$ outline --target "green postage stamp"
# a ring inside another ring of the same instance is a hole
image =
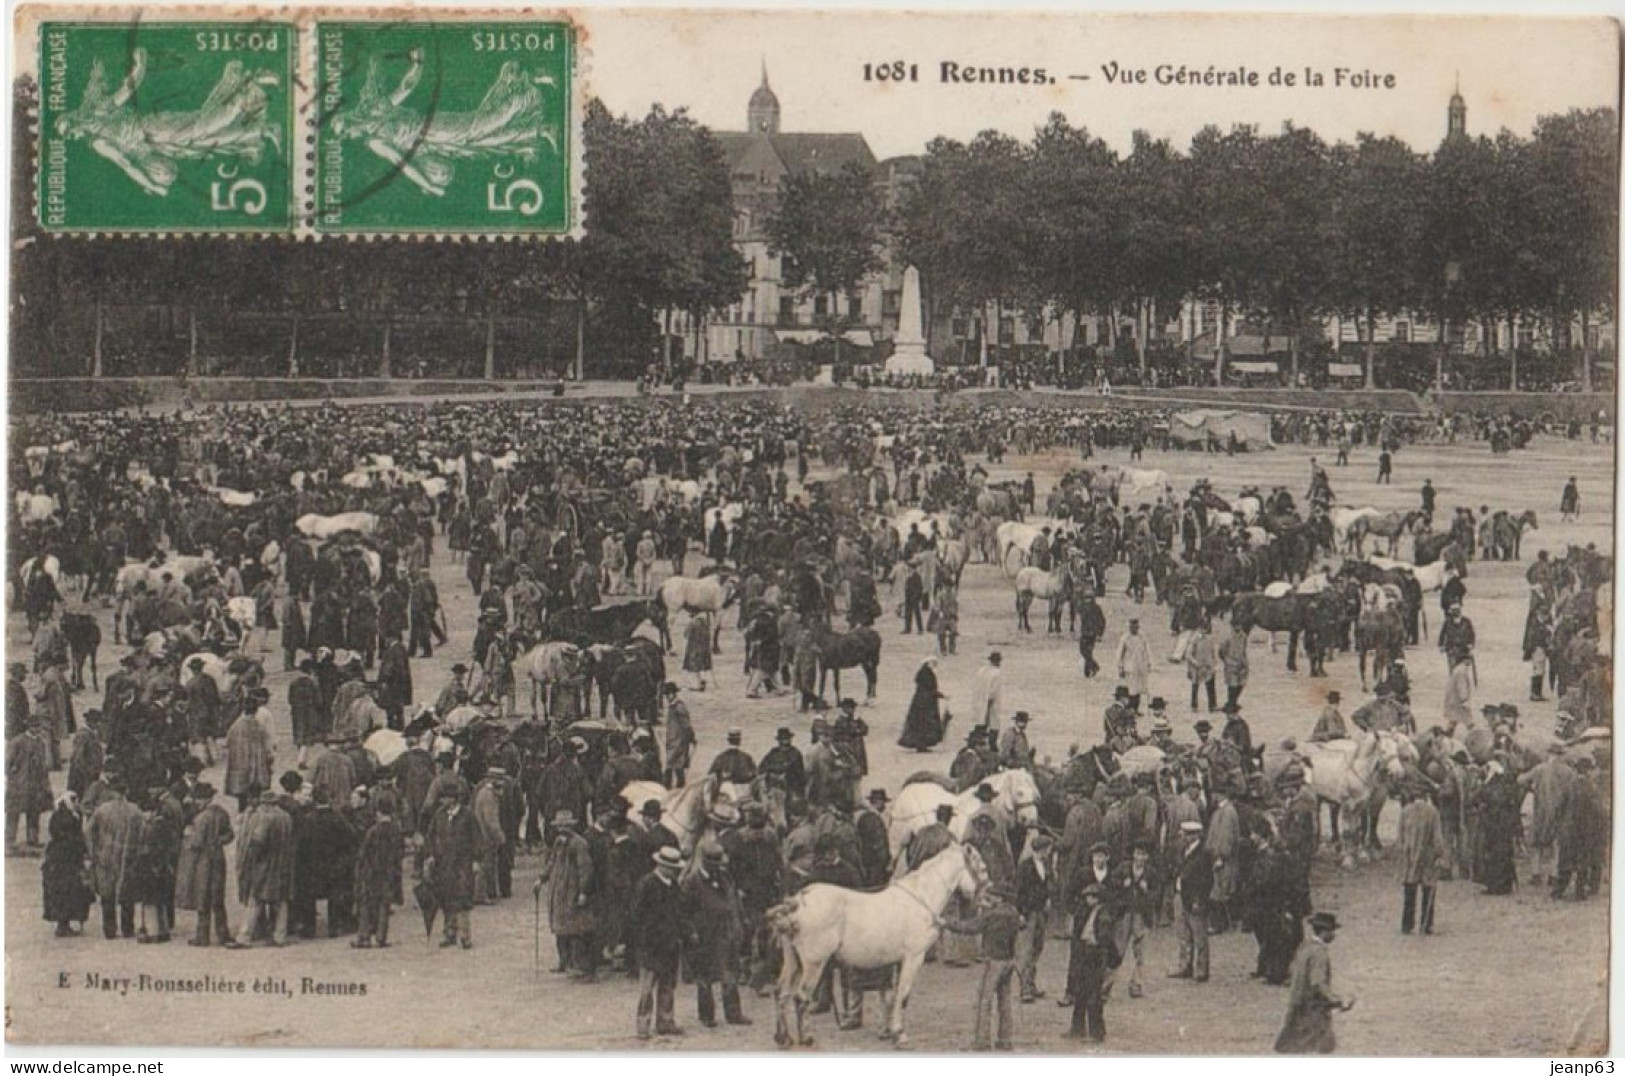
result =
[[[38,178],[39,223],[50,232],[287,232],[294,222],[293,115],[297,38],[294,25],[270,22],[46,23],[40,27]]]
[[[314,225],[318,232],[564,233],[572,225],[570,130],[573,38],[567,23],[453,20],[392,23],[319,21],[316,26],[315,195]]]

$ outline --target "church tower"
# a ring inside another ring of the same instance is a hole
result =
[[[1466,122],[1466,115],[1467,111],[1465,101],[1459,91],[1459,74],[1456,87],[1449,101],[1447,124],[1447,140],[1467,137]]]
[[[762,70],[762,82],[750,97],[747,113],[747,130],[754,134],[778,134],[780,129],[780,103],[770,87],[764,60]]]

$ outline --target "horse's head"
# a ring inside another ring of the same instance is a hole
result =
[[[1000,776],[1005,779],[998,784],[1000,806],[1023,825],[1030,826],[1038,823],[1038,809],[1043,796],[1033,775],[1025,769],[1003,771]]]

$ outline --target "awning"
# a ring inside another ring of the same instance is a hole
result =
[[[831,334],[819,329],[776,329],[772,332],[780,343],[811,344],[830,338]],[[853,344],[866,347],[874,345],[873,331],[865,329],[849,329],[841,334],[842,339]]]
[[[1345,377],[1349,378],[1362,377],[1364,373],[1362,365],[1358,363],[1329,362],[1327,366],[1327,372],[1329,377]]]
[[[1227,368],[1237,372],[1249,374],[1271,374],[1279,372],[1279,364],[1273,361],[1237,361],[1233,360],[1227,363]]]

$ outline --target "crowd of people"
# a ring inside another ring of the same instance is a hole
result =
[[[519,855],[538,855],[535,890],[558,948],[554,970],[586,982],[614,972],[639,978],[638,1034],[677,1035],[676,980],[694,983],[700,1023],[750,1023],[741,991],[767,992],[779,958],[768,911],[811,884],[880,888],[963,840],[987,872],[979,904],[941,913],[943,964],[983,963],[974,1045],[1011,1046],[1011,1001],[1045,997],[1037,960],[1058,925],[1071,943],[1065,982],[1052,985],[1078,1036],[1101,1041],[1114,982],[1142,996],[1148,932],[1174,928],[1180,943],[1174,978],[1208,980],[1210,937],[1251,932],[1259,980],[1292,987],[1283,1051],[1330,1050],[1332,915],[1316,910],[1310,869],[1322,841],[1317,800],[1297,762],[1269,768],[1245,721],[1246,629],[1215,639],[1203,615],[1180,637],[1192,712],[1207,693],[1194,744],[1176,744],[1164,701],[1150,693],[1151,651],[1131,616],[1107,665],[1121,684],[1103,720],[1102,746],[1047,767],[1026,742],[1027,713],[1004,715],[998,653],[978,672],[967,737],[944,779],[980,805],[963,820],[948,806],[899,849],[888,844],[888,789],[870,786],[867,724],[855,700],[823,694],[834,592],[820,566],[845,561],[849,637],[885,621],[876,584],[897,573],[903,630],[935,633],[943,658],[956,653],[957,574],[932,527],[869,527],[874,512],[949,510],[978,490],[976,455],[1157,445],[1160,411],[800,409],[752,403],[208,409],[165,416],[49,415],[15,429],[12,578],[29,623],[34,661],[10,666],[7,702],[8,848],[43,850],[44,918],[69,937],[99,909],[103,937],[167,943],[193,911],[192,945],[237,947],[346,936],[357,950],[390,946],[392,911],[411,896],[449,948],[473,947],[476,909],[512,901]],[[1420,732],[1401,661],[1345,721],[1331,692],[1309,741],[1402,731],[1415,741],[1401,781],[1402,931],[1433,929],[1439,878],[1459,873],[1495,894],[1511,892],[1522,838],[1555,896],[1591,897],[1601,884],[1609,829],[1608,757],[1563,749],[1530,761],[1512,706]],[[704,767],[688,709],[712,668],[714,634],[735,603],[752,694],[794,692],[811,719],[804,749],[788,726],[759,760],[735,732]],[[687,697],[660,657],[590,633],[606,598],[630,596],[663,631],[685,612],[653,601],[659,577],[697,575],[701,566],[730,569],[727,601],[685,621],[683,671],[696,679]],[[1100,571],[1148,550],[1174,551],[1184,505],[1094,505],[1087,520],[1115,536]],[[1393,415],[1329,413],[1273,420],[1280,440],[1399,446],[1429,432]],[[129,646],[93,708],[74,704],[83,601],[112,603],[114,636]],[[457,564],[475,611],[471,649],[431,683],[421,663],[456,638],[431,569]],[[931,661],[918,668],[901,746],[929,750],[949,734]],[[1044,792],[1042,829],[1026,829],[999,804],[993,778],[1024,770]],[[519,689],[536,649],[562,645],[571,663],[527,718]],[[862,1024],[862,996],[886,980],[852,970],[824,988],[843,1028]],[[1453,668],[1471,660],[1474,641],[1456,595],[1438,641]],[[620,719],[592,721],[590,686],[607,650],[635,672],[604,679]],[[1082,595],[1080,661],[1087,677],[1108,626]],[[1529,580],[1548,608],[1577,584],[1568,565]],[[1090,539],[1046,535],[1033,563],[1063,563]],[[274,698],[260,660],[275,633],[287,688]],[[1162,749],[1164,765],[1130,774],[1117,761],[1147,745]],[[360,515],[371,521],[313,540],[308,522]],[[1611,719],[1594,682],[1587,724]],[[810,481],[811,460],[855,477]],[[1534,833],[1521,833],[1524,797],[1534,796]],[[1600,668],[1594,648],[1564,670]],[[1536,630],[1528,659],[1556,645]],[[1011,495],[1034,508],[1032,480]]]

